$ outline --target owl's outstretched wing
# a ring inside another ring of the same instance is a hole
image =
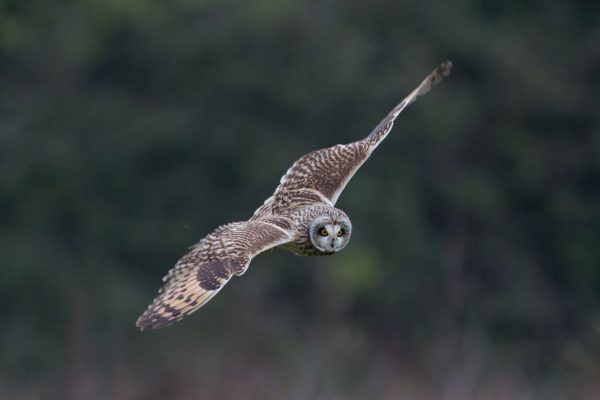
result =
[[[276,215],[279,210],[287,208],[290,203],[301,203],[305,204],[316,201],[322,201],[333,205],[346,185],[361,165],[365,162],[376,147],[383,141],[390,131],[397,116],[409,105],[415,101],[418,97],[423,95],[450,73],[452,63],[448,61],[443,63],[424,79],[420,85],[415,89],[392,110],[366,138],[349,144],[335,146],[311,152],[296,161],[281,179],[281,181],[272,198],[268,199],[265,206],[258,209],[254,217],[264,214],[267,205]]]
[[[270,220],[272,221],[251,221],[231,223],[218,228],[191,248],[189,252],[180,259],[175,266],[163,279],[166,283],[155,299],[137,321],[136,325],[142,330],[154,329],[170,325],[182,319],[202,306],[218,293],[233,275],[240,275],[245,272],[253,257],[266,250],[288,242],[292,239],[291,234],[285,229],[286,221]]]

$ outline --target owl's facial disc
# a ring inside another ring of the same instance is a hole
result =
[[[313,245],[319,250],[325,253],[334,253],[343,249],[347,244],[350,238],[351,230],[351,225],[349,220],[332,220],[329,218],[320,218],[313,221],[310,230],[310,238]]]

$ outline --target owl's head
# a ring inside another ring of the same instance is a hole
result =
[[[310,230],[310,239],[313,245],[319,250],[325,253],[334,253],[343,249],[348,243],[351,235],[352,227],[351,223],[348,217],[344,215],[333,218],[329,216],[325,216],[317,218],[311,223]]]

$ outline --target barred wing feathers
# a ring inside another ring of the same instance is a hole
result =
[[[275,214],[286,207],[286,203],[292,203],[295,196],[306,198],[314,197],[314,201],[322,201],[334,205],[346,185],[358,169],[368,158],[373,151],[385,138],[392,128],[394,121],[402,111],[419,97],[423,95],[450,73],[452,63],[448,61],[443,63],[424,79],[419,86],[415,89],[394,108],[376,127],[366,138],[349,144],[341,144],[328,148],[317,150],[305,155],[295,162],[282,178],[272,198],[266,201]],[[265,205],[256,211],[256,216],[265,214]]]
[[[137,321],[136,325],[142,330],[161,328],[179,321],[201,307],[217,294],[233,275],[241,275],[246,271],[253,257],[266,250],[288,242],[292,239],[290,234],[275,223],[262,221],[247,221],[227,224],[218,228],[191,248],[189,252],[180,259],[175,266],[163,279],[166,283],[155,299]]]

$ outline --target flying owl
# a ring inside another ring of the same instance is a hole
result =
[[[342,144],[308,153],[295,162],[282,177],[274,193],[254,213],[248,221],[230,223],[219,227],[192,247],[162,279],[165,283],[158,295],[135,323],[142,330],[161,328],[179,321],[204,305],[219,292],[232,276],[241,275],[246,271],[252,259],[261,253],[277,247],[302,256],[331,255],[343,249],[349,242],[352,232],[352,225],[347,215],[335,206],[338,197],[354,174],[389,133],[397,116],[420,96],[426,93],[445,76],[449,75],[452,63],[448,61],[443,63],[424,79],[421,84],[395,107],[366,138],[349,144]]]

